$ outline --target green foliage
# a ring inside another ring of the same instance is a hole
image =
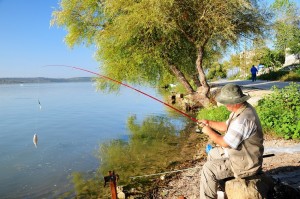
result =
[[[228,65],[232,66],[230,68],[238,67],[242,66],[242,60],[239,54],[232,54],[230,57],[229,63],[231,63]]]
[[[220,56],[225,48],[238,42],[241,36],[263,34],[267,18],[259,9],[255,1],[234,1],[214,0],[210,1],[196,0],[175,1],[171,0],[145,0],[141,1],[123,0],[107,0],[103,1],[91,0],[86,1],[76,0],[61,0],[59,9],[53,11],[53,17],[51,24],[66,28],[68,32],[65,42],[72,47],[77,44],[95,45],[97,49],[95,55],[101,64],[101,73],[116,80],[136,84],[165,85],[176,80],[188,84],[192,79],[195,73],[203,74],[202,63],[209,67],[212,60]],[[113,91],[119,87],[100,78],[98,82],[101,84],[99,88],[103,89],[111,86]],[[181,73],[174,73],[171,66],[176,66]],[[201,63],[196,70],[196,63]]]
[[[300,10],[296,3],[294,1],[286,0],[277,0],[272,4],[272,8],[273,8],[276,15],[276,19],[273,27],[275,31],[275,35],[276,39],[275,42],[275,46],[277,49],[284,50],[288,49],[289,53],[294,54],[296,54],[300,52],[300,45],[299,47],[300,39],[300,30],[299,26],[300,20],[299,16],[300,14]]]
[[[299,54],[300,52],[300,27],[294,26],[292,30],[293,38],[293,39],[288,42],[287,46],[289,47],[289,51],[287,51],[291,54]],[[298,24],[300,24],[300,20],[299,19]]]
[[[270,71],[269,73],[263,74],[258,76],[258,79],[263,80],[269,80],[273,81],[276,80],[280,80],[281,78],[289,73],[288,71]]]
[[[199,119],[204,119],[216,121],[226,121],[228,118],[230,113],[225,106],[221,106],[217,107],[213,107],[202,109],[198,112],[197,117]]]
[[[287,139],[291,138],[295,139],[300,137],[300,94],[299,90],[300,86],[295,83],[290,83],[290,85],[282,89],[277,89],[279,88],[274,87],[274,92],[260,101],[257,107],[257,111],[260,118],[262,124],[264,128],[273,130],[276,134],[283,137]]]
[[[281,9],[279,8],[285,7],[290,5],[290,0],[275,0],[272,5],[272,8],[277,9]]]
[[[285,61],[285,54],[283,50],[272,50],[265,46],[260,47],[253,49],[247,53],[243,54],[235,54],[231,55],[229,63],[231,67],[231,68],[236,67],[238,67],[244,70],[249,71],[252,65],[256,65],[261,64],[265,66],[267,68],[278,68],[282,66],[282,65]]]
[[[264,65],[266,67],[272,67],[276,68],[277,67],[281,67],[282,65],[285,61],[285,55],[284,51],[280,50],[281,51],[275,50],[271,50],[267,48],[263,48],[265,49],[261,52],[260,59],[260,64]]]
[[[104,184],[100,182],[99,177],[98,178],[94,178],[86,179],[85,178],[82,173],[75,172],[73,173],[72,174],[72,179],[74,186],[76,197],[77,198],[79,199],[82,198],[96,199],[101,198],[108,198],[110,197],[110,193],[109,188],[105,189],[103,188],[104,186]]]
[[[226,72],[227,72],[224,68],[222,64],[215,64],[213,65],[215,66],[210,68],[208,73],[207,75],[207,79],[214,80],[216,80],[222,78],[226,78],[227,76]]]
[[[277,80],[284,81],[300,81],[300,69],[299,69],[295,71],[272,71],[268,73],[258,76],[258,79],[263,80],[268,80],[273,81]]]
[[[229,77],[228,80],[232,80],[239,79],[240,75],[241,77],[241,72],[240,71],[235,74]]]
[[[295,81],[299,82],[300,80],[300,69],[298,69],[298,70],[294,72],[294,71],[287,72],[289,73],[285,75],[280,78],[280,81]]]

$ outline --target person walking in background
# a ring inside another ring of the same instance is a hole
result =
[[[262,170],[263,154],[264,149],[263,142],[263,133],[259,118],[255,110],[247,101],[251,97],[244,94],[239,86],[234,84],[226,84],[221,90],[215,99],[220,103],[224,104],[231,113],[228,120],[223,122],[219,122],[208,120],[200,120],[199,126],[202,127],[202,132],[206,135],[219,146],[215,147],[209,151],[206,163],[203,165],[201,173],[200,196],[201,199],[213,199],[217,198],[217,189],[218,181],[229,177],[242,178],[252,176],[258,173]],[[224,136],[220,135],[217,131],[222,132],[226,132]]]
[[[256,76],[258,72],[257,68],[253,65],[252,66],[250,70],[252,77],[252,82],[256,81]]]

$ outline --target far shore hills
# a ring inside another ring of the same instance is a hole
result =
[[[0,78],[0,84],[18,84],[37,83],[54,83],[73,82],[87,82],[92,81],[93,77],[81,77],[63,78],[54,78],[38,77],[34,77],[30,78],[26,77],[22,78],[23,77],[17,78]]]

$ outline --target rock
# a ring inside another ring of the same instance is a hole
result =
[[[228,198],[229,199],[264,199],[268,198],[268,193],[272,190],[274,185],[273,182],[272,178],[264,174],[259,174],[261,175],[257,175],[250,177],[248,177],[244,179],[238,178],[231,180],[227,181],[225,184],[225,191]]]
[[[117,186],[117,195],[118,199],[125,199],[125,193],[123,191],[123,187],[121,186]]]
[[[225,199],[225,193],[222,191],[217,191],[217,199]]]

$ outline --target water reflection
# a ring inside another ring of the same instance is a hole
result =
[[[127,123],[130,134],[126,140],[114,140],[101,144],[97,155],[100,161],[100,166],[98,170],[98,175],[94,179],[84,180],[83,174],[75,173],[73,175],[73,181],[75,185],[76,191],[82,197],[86,196],[91,197],[90,193],[95,193],[98,198],[109,198],[109,188],[103,188],[103,175],[107,175],[109,170],[114,170],[120,176],[119,185],[126,185],[132,187],[141,186],[146,187],[151,182],[151,178],[140,178],[132,180],[130,177],[150,174],[166,171],[172,169],[169,167],[176,165],[176,163],[181,162],[187,159],[192,159],[193,152],[191,151],[187,154],[181,152],[182,146],[186,143],[188,134],[185,129],[177,129],[170,119],[159,116],[149,116],[141,122],[138,122],[136,116],[130,116]]]
[[[126,182],[129,176],[146,174],[161,170],[162,170],[173,161],[177,161],[181,158],[178,156],[180,148],[180,136],[178,136],[175,128],[167,118],[152,116],[147,118],[140,124],[136,123],[136,118],[133,116],[128,119],[128,127],[131,133],[128,142],[120,140],[116,140],[103,144],[100,148],[98,156],[102,158],[101,165],[101,169],[102,173],[106,173],[112,169],[116,170],[122,176],[124,176],[122,182]]]

